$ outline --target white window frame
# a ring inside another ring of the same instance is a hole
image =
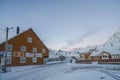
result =
[[[25,53],[25,56],[28,57],[34,57],[34,53]]]
[[[37,48],[34,47],[32,50],[32,51],[37,53]]]
[[[21,52],[26,52],[26,46],[21,46]]]
[[[32,43],[32,38],[31,37],[27,37],[27,41],[28,43]]]
[[[32,60],[33,63],[37,63],[37,57],[33,57]]]
[[[112,55],[112,59],[114,59],[114,55]]]
[[[4,57],[1,57],[1,65],[4,65],[5,63]]]
[[[42,53],[46,53],[46,49],[44,49],[46,48],[42,49]]]
[[[44,64],[46,64],[48,60],[47,58],[44,58]]]
[[[10,57],[6,57],[6,64],[11,64],[12,60],[12,58]]]
[[[20,63],[26,63],[26,57],[20,57]]]
[[[120,60],[120,54],[118,55],[119,57]]]
[[[109,56],[105,55],[104,56],[103,54],[102,59],[109,59]]]
[[[85,58],[81,58],[81,60],[85,60]]]
[[[7,52],[7,57],[11,57],[12,56],[12,52]]]
[[[41,57],[42,58],[43,57],[42,53],[35,53],[35,57]]]
[[[12,51],[13,47],[13,45],[9,44],[8,43],[7,49],[8,51]]]

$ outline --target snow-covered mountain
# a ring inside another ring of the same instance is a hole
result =
[[[117,30],[119,31],[116,31],[114,35],[111,37],[110,38],[105,44],[105,46],[111,47],[109,46],[114,47],[120,47],[120,29]]]
[[[106,40],[106,43],[102,45],[91,46],[89,47],[84,48],[80,48],[74,51],[75,52],[80,52],[78,53],[87,52],[91,49],[97,49],[96,55],[97,53],[97,56],[100,52],[105,51],[110,53],[111,54],[120,54],[120,28],[112,35],[114,36],[111,36],[108,40],[107,42]]]
[[[101,48],[101,49],[110,53],[111,54],[120,54],[120,29],[117,30],[119,31],[117,31],[112,35],[114,36],[111,36],[107,42],[103,45],[102,44],[103,48]]]

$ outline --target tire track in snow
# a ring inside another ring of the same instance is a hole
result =
[[[98,71],[106,74],[112,77],[117,80],[120,80],[120,77],[108,71],[104,70],[96,70]]]
[[[85,66],[81,67],[72,67],[71,70],[65,72],[67,73],[72,72],[78,70],[82,70],[86,69],[89,70],[87,69],[92,70],[98,71],[105,74],[106,74],[111,77],[115,79],[116,80],[120,80],[120,76],[117,75],[110,72],[111,71],[106,70],[102,67],[96,66]],[[99,69],[100,69],[100,70],[99,71]]]

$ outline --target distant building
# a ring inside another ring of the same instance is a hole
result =
[[[96,62],[94,61],[98,61],[98,55],[101,53],[97,51],[98,52],[94,52],[90,55],[91,61]]]
[[[109,51],[104,51],[99,54],[98,57],[99,58],[98,61],[99,64],[106,64],[104,63],[109,64],[120,64],[120,54],[119,50],[117,51],[116,52],[117,47],[115,50],[113,47],[113,52],[111,48]]]
[[[96,61],[100,64],[107,64],[112,63],[112,64],[116,63],[120,63],[120,51],[118,46],[113,46],[115,47],[110,46],[104,47],[106,46],[102,46],[102,47],[98,49],[98,50],[93,52],[90,56],[91,57],[91,61]]]
[[[49,57],[48,52],[49,52],[47,48],[35,33],[31,28],[27,30],[28,31],[23,32],[12,38],[8,40],[8,45],[7,49],[8,51],[6,59],[7,66],[16,66],[29,65],[40,64],[44,64],[44,63],[46,59],[47,58]],[[6,42],[0,44],[0,52],[4,52],[5,50],[5,43]],[[4,64],[4,55],[0,57],[0,60],[1,64]]]
[[[84,53],[80,53],[80,60],[89,60],[89,57],[91,53],[90,52],[86,52]]]
[[[83,48],[79,50],[80,56],[81,63],[84,59],[84,61],[89,59],[90,60],[93,62],[98,62],[100,64],[120,64],[120,28],[114,35],[109,38],[109,39],[105,44],[92,47]],[[89,55],[88,52],[92,53]]]
[[[98,55],[98,60],[102,60],[111,59],[111,54],[107,52],[103,51]]]
[[[76,62],[79,63],[91,63],[91,56],[90,58],[91,53],[96,49],[86,48],[81,48],[79,51],[79,55],[80,57],[78,61]]]

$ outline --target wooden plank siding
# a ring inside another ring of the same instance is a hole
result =
[[[44,58],[48,58],[49,56],[48,57],[49,50],[47,48],[35,33],[31,28],[27,30],[28,31],[23,32],[12,38],[8,40],[8,44],[12,45],[13,47],[12,51],[9,52],[12,52],[12,63],[7,65],[8,66],[18,66],[27,65],[40,64],[44,64]],[[37,53],[42,54],[42,57],[37,57],[37,63],[33,63],[32,60],[32,58],[30,57],[26,57],[25,55],[26,59],[26,63],[20,63],[20,57],[14,57],[13,54],[15,52],[23,52],[21,50],[21,46],[26,46],[26,51],[23,53],[27,54],[25,53],[31,53],[36,54],[33,52],[33,48],[37,48]],[[0,51],[5,51],[5,43],[1,43],[0,46]],[[31,43],[27,41],[28,36],[29,37],[32,38],[32,42]],[[42,49],[45,49],[46,50],[44,54],[42,51]]]
[[[91,53],[90,52],[86,52],[84,53],[80,53],[80,59],[76,61],[76,63],[89,64],[91,64],[92,63],[90,59],[89,58]]]

